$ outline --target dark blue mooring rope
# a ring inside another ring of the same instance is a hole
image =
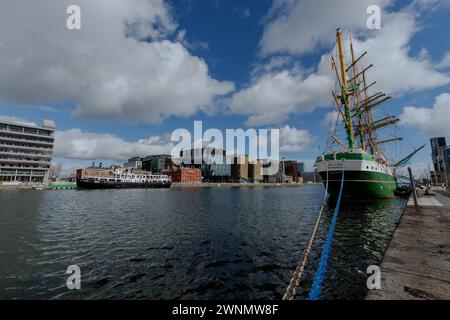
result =
[[[333,241],[334,234],[338,216],[340,209],[340,205],[344,187],[344,162],[343,167],[341,183],[339,195],[328,234],[322,253],[319,266],[316,273],[311,290],[309,294],[309,300],[319,300],[320,298],[322,287],[330,253]]]

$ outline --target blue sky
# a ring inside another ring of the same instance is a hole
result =
[[[370,48],[367,63],[374,63],[382,90],[394,97],[378,113],[388,113],[400,116],[399,130],[408,138],[400,146],[388,148],[389,153],[398,157],[425,143],[434,135],[450,137],[450,95],[450,54],[450,13],[448,1],[423,0],[409,1],[371,1],[343,0],[341,4],[345,10],[340,13],[334,0],[312,5],[306,1],[252,0],[141,0],[126,2],[126,10],[101,0],[95,6],[86,1],[72,1],[82,9],[82,31],[69,31],[64,28],[65,12],[64,1],[59,5],[43,0],[30,2],[29,10],[21,10],[14,4],[5,5],[0,16],[0,50],[4,51],[0,64],[3,74],[0,78],[0,115],[40,123],[44,118],[56,121],[59,134],[55,161],[66,163],[68,170],[91,161],[118,162],[127,155],[163,151],[169,135],[176,128],[192,129],[194,120],[202,120],[205,128],[285,128],[283,155],[287,158],[305,160],[310,171],[315,157],[323,151],[327,141],[328,131],[324,118],[333,108],[326,83],[328,60],[321,63],[321,59],[334,49],[334,29],[339,26],[352,33],[361,49]],[[363,9],[373,2],[382,8],[382,30],[365,30],[366,13]],[[135,43],[125,42],[125,21],[133,21],[142,27],[143,36],[137,32],[130,36]],[[413,160],[421,171],[430,160],[430,148],[428,147]],[[166,75],[170,80],[153,85]],[[33,7],[43,9],[37,18]],[[110,19],[96,19],[102,13]],[[86,148],[97,149],[88,155]],[[109,90],[118,87],[121,94]],[[118,80],[103,85],[113,77]]]

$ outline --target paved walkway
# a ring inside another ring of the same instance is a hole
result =
[[[432,191],[436,196],[425,196],[421,190],[419,196],[419,209],[415,209],[412,196],[382,262],[381,268],[382,278],[382,286],[381,290],[370,291],[366,299],[371,300],[386,299],[390,300],[395,299],[424,299],[428,300],[439,299],[450,299],[450,193],[442,191]]]

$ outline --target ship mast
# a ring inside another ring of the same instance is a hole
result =
[[[359,132],[362,132],[364,125],[361,109],[359,105],[360,101],[360,96],[359,87],[357,81],[357,76],[356,78],[357,72],[355,59],[352,39],[350,36],[350,46],[351,56],[352,62],[351,67],[353,75],[352,79],[353,79],[352,87],[354,91],[354,96],[356,100],[355,111],[358,118],[358,128]],[[365,137],[363,134],[359,134],[360,142],[360,148],[365,151],[366,150],[365,141]]]
[[[355,145],[354,144],[354,138],[352,121],[351,116],[351,112],[349,102],[348,86],[344,56],[343,44],[342,39],[342,34],[340,30],[341,29],[337,29],[337,39],[339,54],[339,59],[341,75],[341,102],[344,106],[345,114],[345,119],[347,135],[348,146],[350,150],[354,149]]]
[[[395,138],[382,141],[378,141],[376,133],[379,129],[395,124],[400,120],[395,117],[390,116],[379,120],[374,120],[372,116],[372,109],[392,98],[381,92],[370,95],[368,89],[376,84],[376,81],[368,85],[366,81],[366,72],[374,66],[372,64],[366,67],[358,67],[361,60],[367,55],[367,51],[355,59],[355,54],[352,39],[350,38],[351,65],[346,66],[342,33],[338,28],[336,34],[337,39],[339,64],[339,72],[333,57],[332,60],[332,67],[335,71],[340,89],[340,95],[336,94],[333,90],[332,94],[345,127],[347,135],[347,146],[335,136],[331,138],[341,146],[348,150],[354,150],[359,149],[365,152],[369,152],[374,155],[378,162],[387,164],[387,159],[379,145],[395,141],[401,140],[401,138]]]
[[[400,120],[394,116],[388,116],[381,119],[374,119],[371,110],[392,98],[381,92],[369,93],[369,88],[374,86],[377,82],[367,83],[367,71],[373,67],[372,63],[366,67],[359,62],[367,55],[367,52],[362,53],[359,57],[355,59],[355,53],[351,36],[350,39],[350,45],[351,61],[349,66],[346,66],[342,33],[339,27],[336,32],[339,66],[338,68],[335,58],[331,56],[332,69],[335,71],[339,90],[333,90],[332,95],[342,121],[345,127],[347,139],[347,144],[339,140],[335,134],[331,138],[346,151],[357,152],[367,152],[373,155],[377,162],[396,168],[407,162],[419,149],[402,161],[395,163],[389,163],[380,145],[402,140],[404,138],[396,137],[391,137],[382,141],[378,140],[377,133],[379,129],[394,125]],[[340,90],[340,94],[336,93]]]

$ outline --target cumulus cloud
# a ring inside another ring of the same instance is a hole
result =
[[[75,106],[73,112],[76,116],[89,118],[122,120],[126,122],[141,121],[155,123],[171,116],[190,116],[201,110],[209,110],[217,97],[228,93],[235,87],[232,83],[219,81],[211,77],[207,65],[204,60],[191,54],[180,41],[168,39],[176,32],[177,26],[172,17],[170,8],[164,0],[137,0],[133,1],[83,0],[76,1],[81,9],[81,30],[68,30],[65,25],[67,16],[65,8],[73,2],[66,0],[57,1],[47,0],[37,1],[25,0],[20,2],[10,1],[3,4],[0,13],[0,70],[0,101],[18,105],[45,105],[52,102],[68,102]]]
[[[170,140],[170,135],[158,136],[153,136],[146,139],[142,139],[135,141],[127,141],[113,134],[107,133],[99,133],[87,132],[80,129],[72,129],[65,131],[55,131],[55,137],[54,156],[67,159],[84,160],[96,160],[94,159],[123,161],[135,156],[140,156],[142,157],[153,154],[170,154],[174,145]],[[298,152],[305,151],[313,141],[312,135],[306,130],[293,127],[286,125],[280,129],[280,151],[285,152]]]
[[[450,52],[449,52],[445,54],[441,61],[438,65],[438,68],[449,68],[450,66]]]
[[[340,27],[360,32],[367,30],[366,23],[367,16],[366,11],[369,5],[378,5],[382,8],[386,7],[391,1],[383,0],[352,0],[326,1],[293,0],[285,1],[279,0],[275,0],[269,13],[268,18],[269,23],[266,26],[260,44],[262,54],[266,55],[278,52],[287,52],[293,54],[300,54],[313,52],[323,47],[327,47],[333,44],[334,40],[334,35],[336,28]]]
[[[14,116],[0,115],[0,121],[10,122],[19,123],[26,125],[37,126],[37,124],[35,123],[19,117]]]
[[[313,137],[308,131],[303,129],[299,129],[286,125],[280,129],[280,152],[301,152],[307,150],[307,149],[313,141]]]
[[[229,103],[229,108],[231,112],[238,114],[248,115],[247,125],[252,126],[259,126],[269,124],[279,124],[283,122],[287,119],[288,115],[294,112],[303,113],[313,111],[316,107],[329,105],[332,90],[334,83],[329,67],[329,63],[324,56],[317,72],[309,74],[297,67],[287,68],[280,70],[272,66],[268,67],[266,72],[259,75],[254,78],[249,86],[233,95]]]
[[[378,81],[375,90],[383,91],[390,95],[400,95],[411,92],[436,88],[450,83],[450,74],[438,71],[436,62],[432,61],[425,47],[415,56],[410,56],[410,41],[420,29],[417,22],[418,16],[417,12],[408,7],[399,12],[383,12],[383,29],[370,32],[366,30],[365,14],[368,4],[377,4],[372,1],[346,0],[327,3],[327,10],[323,10],[325,5],[319,1],[293,1],[275,1],[271,11],[281,12],[268,26],[261,41],[262,54],[269,54],[277,52],[286,52],[294,54],[303,54],[314,50],[325,45],[331,45],[335,40],[335,30],[340,19],[336,20],[334,14],[355,16],[355,10],[363,10],[364,22],[357,18],[347,20],[354,36],[354,47],[356,57],[368,50],[368,55],[363,61],[366,65],[373,64],[374,66],[367,75],[368,81]],[[264,67],[258,66],[248,86],[232,96],[229,107],[232,112],[248,116],[247,124],[253,126],[282,123],[293,113],[301,114],[314,111],[317,107],[329,106],[332,102],[331,92],[336,82],[330,66],[331,54],[337,51],[335,47],[323,55],[317,67],[305,73],[297,64],[291,65],[287,59],[273,58]],[[388,1],[377,2],[382,8],[386,8]],[[278,30],[275,36],[270,36],[272,26],[276,26],[274,30]],[[344,42],[345,48],[349,48],[349,41],[347,37]],[[417,2],[413,7],[417,9],[421,7]],[[333,13],[330,18],[327,12]],[[286,5],[290,10],[285,10]]]
[[[436,96],[435,102],[432,108],[415,107],[411,106],[405,107],[402,114],[400,116],[401,124],[408,127],[414,128],[430,136],[450,136],[450,94],[446,93]]]
[[[65,131],[59,131],[55,132],[55,137],[54,156],[70,159],[91,160],[99,159],[106,160],[126,160],[134,156],[145,156],[153,154],[165,154],[170,153],[172,146],[169,135],[168,137],[155,136],[132,142],[126,141],[115,135],[107,133],[94,133],[82,131],[81,129],[72,129]]]
[[[367,50],[369,54],[367,60],[375,66],[369,73],[369,80],[376,80],[378,83],[376,87],[389,94],[398,95],[410,92],[430,89],[442,86],[450,83],[450,75],[436,70],[436,63],[432,61],[427,53],[426,49],[421,50],[417,56],[412,56],[409,54],[410,48],[410,42],[413,37],[419,30],[415,14],[408,12],[400,12],[387,15],[385,24],[382,30],[376,33],[376,36],[363,40],[356,39],[354,43],[357,56]]]

